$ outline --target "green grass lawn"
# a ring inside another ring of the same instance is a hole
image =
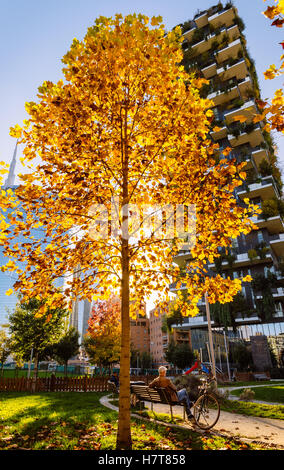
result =
[[[257,403],[240,401],[225,400],[221,405],[221,410],[228,411],[228,412],[240,414],[248,416],[254,416],[262,418],[280,419],[284,421],[284,406],[278,405],[261,404]]]
[[[272,385],[268,386],[264,386],[254,387],[250,389],[255,393],[254,400],[264,401],[282,404],[284,407],[284,385]],[[238,396],[243,392],[244,388],[243,389],[240,389],[231,391],[231,394]],[[245,388],[249,388],[250,387],[245,387]]]
[[[38,393],[34,394],[13,392],[7,393],[1,392],[0,397],[0,450],[10,450],[27,449],[34,450],[108,450],[115,449],[118,413],[104,407],[98,402],[103,393],[77,393],[73,392],[63,393]],[[150,422],[132,419],[132,437],[134,450],[184,450],[231,449],[235,450],[244,449],[263,449],[260,445],[244,444],[237,439],[232,438],[228,439],[216,436],[212,433],[200,434],[189,429],[180,430]]]
[[[6,378],[27,377],[28,373],[28,370],[24,369],[14,370],[15,369],[8,370],[10,369],[4,369],[2,377]],[[38,377],[50,377],[53,372],[57,377],[64,377],[66,373],[62,372],[55,372],[44,370],[39,370],[38,373]],[[68,373],[67,377],[78,377],[80,376],[74,374]],[[30,377],[34,376],[33,375],[33,369],[30,374]]]
[[[218,384],[218,388],[235,387],[239,387],[243,386],[247,388],[251,386],[252,385],[261,385],[268,384],[273,385],[277,383],[278,384],[279,383],[284,385],[284,380],[282,379],[278,379],[280,380],[273,380],[273,382],[269,381],[271,380],[263,381],[256,381],[242,382],[244,381],[226,383],[224,384]]]

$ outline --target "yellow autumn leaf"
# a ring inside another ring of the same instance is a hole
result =
[[[272,79],[276,76],[277,72],[276,66],[273,63],[264,73],[265,79]]]
[[[15,126],[10,128],[10,133],[9,131],[10,136],[17,138],[20,138],[22,134],[22,129],[17,123]]]
[[[238,121],[242,123],[246,121],[247,119],[247,117],[243,115],[236,115],[238,116],[234,116],[233,119],[234,121]]]

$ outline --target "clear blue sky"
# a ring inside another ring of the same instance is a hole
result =
[[[177,1],[169,0],[108,0],[104,1],[92,0],[0,0],[0,61],[1,65],[0,82],[1,98],[0,121],[0,159],[7,162],[11,160],[16,140],[9,136],[9,128],[17,123],[21,125],[26,116],[24,105],[26,101],[36,101],[37,88],[46,80],[56,81],[62,78],[62,67],[61,58],[69,48],[74,37],[82,40],[88,28],[99,15],[112,16],[116,13],[128,14],[136,12],[150,16],[161,15],[167,30],[178,24],[192,18],[198,9],[202,10],[216,4],[219,0],[181,0]],[[283,79],[270,81],[264,80],[263,73],[272,62],[278,65],[282,49],[279,44],[284,38],[282,29],[270,26],[270,22],[262,13],[268,5],[272,5],[274,1],[252,0],[235,0],[234,3],[246,26],[245,33],[250,54],[255,61],[261,89],[262,98],[272,98],[274,89],[282,87]],[[284,170],[284,139],[277,134],[276,139],[279,149],[279,159]],[[23,170],[19,163],[16,168],[17,173]],[[18,153],[21,155],[21,146]]]

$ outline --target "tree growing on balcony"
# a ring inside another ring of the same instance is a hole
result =
[[[217,146],[207,137],[212,116],[211,102],[200,98],[199,91],[204,81],[186,73],[182,66],[181,32],[179,28],[166,34],[160,18],[149,19],[143,15],[116,16],[113,18],[98,18],[81,42],[76,39],[63,59],[65,79],[55,84],[47,80],[39,89],[38,101],[25,104],[29,117],[22,128],[16,125],[10,134],[20,138],[24,148],[24,158],[29,163],[39,156],[41,161],[31,174],[22,175],[23,184],[17,189],[16,194],[28,216],[24,221],[20,210],[11,215],[9,240],[3,242],[7,256],[26,262],[26,271],[18,270],[19,278],[13,287],[21,290],[25,298],[48,292],[48,302],[42,306],[40,313],[44,314],[46,308],[72,304],[75,299],[105,300],[116,294],[120,297],[121,332],[119,418],[117,438],[117,449],[131,449],[130,414],[130,319],[144,312],[144,304],[154,291],[159,293],[158,304],[166,309],[168,301],[168,286],[178,278],[179,271],[172,261],[179,250],[184,234],[191,234],[191,265],[179,281],[185,284],[190,301],[184,303],[177,289],[177,299],[183,315],[197,315],[197,304],[206,291],[211,304],[218,300],[229,301],[241,288],[241,280],[207,276],[206,264],[218,256],[218,246],[226,246],[242,232],[247,233],[254,227],[250,217],[255,210],[253,205],[238,207],[233,192],[244,176],[243,166],[225,158],[216,166],[213,156]],[[60,293],[53,287],[54,279],[65,275],[66,281]],[[33,227],[42,229],[43,237],[39,242],[29,237]],[[28,241],[15,247],[12,236],[23,233]],[[179,224],[178,209],[184,208],[186,229]],[[196,214],[191,225],[187,223],[190,217],[189,206],[195,208]],[[172,231],[166,224],[173,221],[173,215],[177,219]],[[195,244],[194,231],[198,235]]]
[[[272,289],[277,286],[277,280],[276,276],[272,273],[268,273],[268,275],[266,276],[259,274],[255,276],[252,282],[252,287],[256,296],[261,296],[261,298],[256,298],[255,302],[256,304],[256,310],[258,315],[263,322],[271,321],[276,310],[275,301],[274,301]]]

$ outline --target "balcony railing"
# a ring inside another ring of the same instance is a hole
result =
[[[212,24],[217,23],[215,24],[222,22],[222,23],[227,22],[232,22],[234,17],[235,17],[235,12],[232,6],[229,6],[229,7],[221,9],[215,13],[209,16],[208,17],[208,22]]]
[[[252,222],[260,228],[265,228],[268,230],[269,234],[277,234],[279,233],[284,232],[284,223],[280,214],[275,216],[269,217],[268,219],[264,219],[262,213],[257,216],[251,217]]]
[[[270,161],[268,153],[266,149],[261,147],[262,146],[256,146],[252,151],[252,156],[254,160],[257,167],[259,166],[262,161],[263,160],[265,159],[269,164],[270,162]]]
[[[215,55],[217,59],[218,63],[223,62],[231,57],[237,56],[237,55],[242,49],[242,47],[240,39],[235,39],[237,40],[233,41],[229,44],[223,48],[214,52]]]
[[[264,142],[264,137],[261,128],[262,127],[258,124],[254,125],[250,124],[247,126],[241,126],[237,134],[235,135],[232,134],[233,130],[231,128],[229,133],[228,138],[229,141],[232,146],[241,145],[246,143],[250,143],[251,146],[254,147],[259,145]]]
[[[275,234],[273,237],[273,234],[270,238],[270,245],[271,247],[274,251],[276,255],[280,258],[284,257],[284,234],[282,233],[278,234]]]
[[[236,58],[235,60],[231,59],[231,62],[226,61],[225,65],[223,64],[217,68],[217,74],[222,76],[223,79],[228,78],[226,79],[233,77],[231,76],[236,76],[237,78],[241,78],[245,77],[248,73],[248,71],[245,60],[244,58]]]
[[[259,197],[263,196],[263,199],[266,199],[275,197],[280,198],[280,194],[273,176],[268,176],[262,178],[260,182],[249,184],[244,183],[243,185],[236,188],[237,194],[238,192],[239,197],[248,197],[252,198]]]

